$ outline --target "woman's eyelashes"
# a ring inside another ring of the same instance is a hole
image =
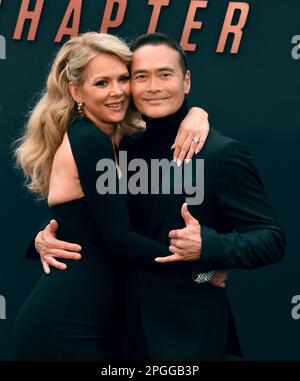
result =
[[[106,87],[109,83],[111,81],[107,80],[100,80],[95,83],[95,86],[100,87]],[[129,75],[125,75],[118,78],[119,83],[120,82],[126,82],[130,80],[130,76]]]
[[[95,86],[102,87],[103,87],[107,86],[108,82],[109,81],[103,80],[96,82]]]

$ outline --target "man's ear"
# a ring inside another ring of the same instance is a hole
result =
[[[188,95],[190,91],[191,85],[191,74],[189,70],[188,70],[185,75],[184,80],[184,91],[186,95]]]
[[[80,102],[82,103],[81,95],[79,90],[77,86],[76,86],[71,82],[69,82],[69,90],[74,101],[76,102]]]

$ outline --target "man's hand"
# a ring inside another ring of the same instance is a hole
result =
[[[174,149],[174,159],[177,163],[180,166],[184,159],[185,159],[187,163],[191,160],[194,154],[200,152],[205,142],[209,132],[209,128],[208,115],[203,109],[196,107],[192,107],[186,117],[182,122],[179,129],[174,143],[171,149]],[[197,143],[193,140],[194,138],[199,139],[199,142]]]
[[[182,229],[173,230],[169,232],[170,244],[169,251],[174,254],[166,257],[159,257],[155,259],[156,262],[163,263],[178,261],[194,261],[200,259],[202,239],[201,238],[201,227],[199,223],[189,212],[186,205],[188,204],[184,203],[181,209],[181,213],[184,220],[186,224],[186,227]]]
[[[81,250],[81,246],[76,244],[66,242],[56,239],[56,232],[58,228],[58,224],[55,220],[51,220],[44,230],[39,232],[35,239],[35,247],[40,255],[44,271],[46,274],[50,274],[50,265],[60,270],[64,270],[68,267],[65,264],[54,259],[57,258],[70,259],[77,260],[81,259],[81,255],[79,253]]]
[[[227,285],[225,283],[227,279],[229,271],[223,270],[224,271],[218,270],[216,270],[213,276],[208,282],[209,283],[214,286],[222,288],[223,288]]]

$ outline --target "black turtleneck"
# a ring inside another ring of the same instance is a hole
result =
[[[150,118],[144,115],[142,117],[146,124],[147,128],[144,134],[144,139],[146,142],[147,148],[151,150],[152,146],[160,146],[169,144],[170,148],[174,142],[180,125],[183,119],[184,119],[188,112],[186,100],[182,105],[174,114],[167,116],[163,118],[156,119]]]
[[[179,110],[174,114],[158,119],[153,119],[143,115],[143,119],[146,123],[147,128],[142,138],[141,146],[139,148],[137,157],[146,161],[148,165],[150,176],[150,167],[151,159],[161,159],[166,158],[171,161],[173,158],[173,150],[170,149],[175,140],[180,124],[187,114],[188,112],[187,106],[185,101]],[[146,234],[149,224],[153,205],[156,195],[152,195],[150,194],[132,196],[134,206],[132,223],[139,233]],[[151,180],[149,177],[149,190]]]

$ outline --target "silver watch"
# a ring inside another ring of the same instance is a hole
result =
[[[193,275],[192,277],[195,282],[199,284],[204,283],[205,283],[211,280],[215,273],[216,272],[212,270],[212,271],[207,272],[203,273],[198,273]]]

